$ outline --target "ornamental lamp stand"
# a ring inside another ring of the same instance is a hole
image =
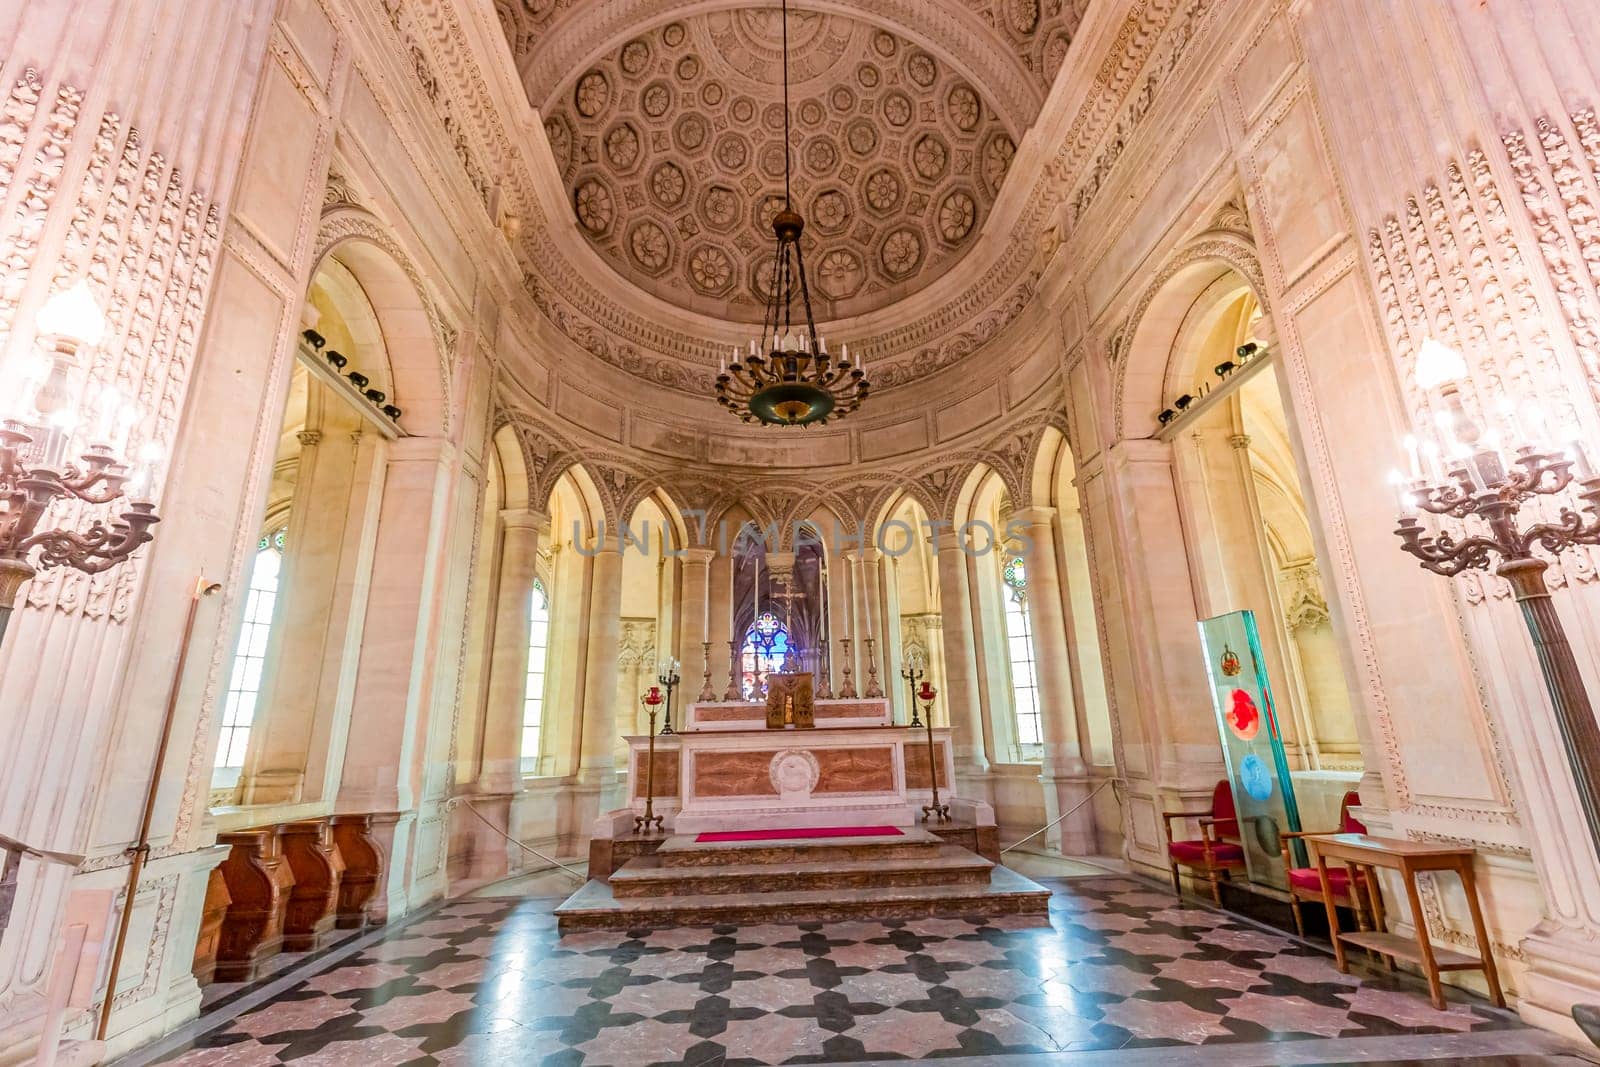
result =
[[[663,703],[664,699],[658,686],[651,686],[646,694],[641,698],[641,702],[647,709],[649,718],[648,735],[648,758],[646,777],[646,806],[643,816],[635,816],[635,834],[647,834],[653,824],[657,830],[663,829],[664,818],[654,814],[653,807],[654,791],[654,757],[656,732],[655,727],[656,709]]]
[[[908,686],[912,716],[908,725],[913,728],[922,725],[918,715],[917,692],[917,683],[923,678],[924,674],[920,657],[914,653],[907,658],[907,665],[899,671],[900,676],[907,682]]]
[[[845,637],[840,639],[843,650],[843,658],[840,666],[842,682],[837,696],[842,699],[854,699],[858,696],[852,676],[851,662],[851,638]]]
[[[723,696],[723,702],[737,702],[744,699],[739,677],[740,656],[738,638],[729,640],[730,661],[728,686]]]
[[[937,781],[938,767],[936,763],[931,710],[933,701],[938,694],[928,681],[924,680],[914,695],[924,703],[926,739],[930,777],[931,803],[922,808],[924,822],[929,821],[930,817],[936,817],[937,822],[946,823],[951,821],[948,805],[941,802]]]
[[[702,703],[715,702],[716,698],[711,679],[711,670],[709,656],[710,642],[705,640],[702,644],[703,654],[703,685],[697,700]]]
[[[1600,730],[1582,676],[1545,581],[1549,560],[1576,545],[1600,545],[1600,480],[1576,438],[1564,449],[1546,450],[1535,443],[1518,444],[1507,458],[1463,411],[1457,384],[1468,375],[1461,354],[1429,338],[1423,345],[1416,364],[1416,383],[1426,392],[1435,392],[1447,407],[1438,420],[1456,455],[1440,468],[1430,450],[1430,475],[1422,475],[1415,438],[1406,440],[1411,457],[1410,479],[1395,471],[1389,479],[1400,488],[1401,516],[1395,531],[1403,550],[1417,558],[1424,569],[1448,577],[1470,569],[1494,573],[1511,583],[1536,653],[1592,843],[1600,853]],[[1555,521],[1540,521],[1535,504],[1524,522],[1523,507],[1540,498],[1555,498]],[[1439,517],[1440,528],[1433,534],[1419,520],[1417,510]],[[1572,487],[1583,514],[1571,498],[1560,499]],[[1543,415],[1531,410],[1536,432]],[[1455,531],[1443,527],[1450,519],[1460,525]]]
[[[50,354],[35,373],[26,373],[0,402],[9,412],[0,418],[0,641],[4,635],[21,586],[40,571],[66,565],[89,575],[107,571],[153,538],[149,528],[159,521],[152,502],[133,498],[151,485],[159,451],[149,443],[141,451],[139,468],[131,473],[118,456],[141,413],[110,384],[98,389],[84,413],[73,408],[71,395],[80,349],[99,343],[107,323],[85,281],[81,280],[49,298],[37,314],[37,334],[48,342]],[[55,501],[69,499],[96,507],[126,500],[121,516],[108,522],[97,517],[83,532],[38,527]],[[76,432],[82,413],[95,421],[83,439]],[[68,450],[81,445],[83,449],[76,463],[67,460]]]
[[[868,679],[866,687],[862,695],[867,698],[881,698],[885,695],[877,675],[877,667],[874,649],[874,638],[869,634],[864,639],[866,644]]]
[[[665,705],[665,720],[660,732],[663,736],[675,733],[672,724],[672,701],[674,690],[682,680],[679,671],[680,663],[675,659],[670,659],[661,664],[658,675],[658,683],[666,688]]]

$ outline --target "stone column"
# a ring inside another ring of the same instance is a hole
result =
[[[988,773],[989,762],[985,753],[971,602],[968,580],[968,556],[954,537],[940,538],[937,548],[945,674],[945,690],[941,698],[953,728],[952,743],[958,773],[972,777]]]
[[[698,700],[704,681],[706,658],[703,643],[709,640],[710,609],[709,604],[709,572],[714,550],[706,548],[687,548],[681,560],[681,581],[680,601],[681,639],[679,649],[682,683],[676,702],[679,710],[676,716],[675,729],[684,722],[682,709]]]
[[[1101,561],[1102,598],[1113,640],[1127,643],[1113,674],[1118,709],[1124,718],[1123,759],[1128,774],[1132,825],[1154,827],[1153,835],[1136,832],[1128,842],[1129,857],[1157,867],[1165,865],[1164,842],[1160,837],[1158,810],[1194,801],[1203,804],[1224,769],[1195,623],[1197,615],[1174,480],[1170,445],[1154,439],[1125,440],[1106,450],[1084,474],[1084,506],[1096,532],[1095,543],[1113,546],[1117,573],[1111,573]]]
[[[521,790],[522,730],[527,684],[532,592],[540,546],[550,535],[550,516],[532,509],[507,509],[500,511],[500,563],[495,598],[487,696],[480,767],[475,789],[485,793],[513,793]]]
[[[581,786],[599,791],[600,811],[610,810],[617,798],[615,747],[617,735],[617,710],[615,706],[619,655],[622,561],[620,548],[606,541],[598,548],[591,561],[593,575],[591,583],[587,661],[584,681],[582,743],[578,779]]]
[[[423,771],[420,755],[426,734],[428,680],[437,650],[431,640],[437,606],[437,571],[444,538],[454,447],[439,438],[404,438],[389,443],[364,633],[363,657],[357,677],[349,733],[358,743],[344,745],[344,765],[337,805],[338,812],[382,812],[413,809],[420,794]]]
[[[733,556],[729,554],[712,555],[708,563],[708,607],[711,675],[712,689],[719,700],[727,688],[730,665],[730,611],[732,592]],[[705,549],[709,553],[715,550]]]
[[[1047,821],[1052,822],[1088,795],[1087,769],[1082,759],[1060,578],[1056,555],[1055,508],[1035,507],[1017,510],[1012,517],[1023,525],[1032,546],[1025,558],[1027,599],[1039,702],[1044,755],[1040,778],[1044,791]],[[1091,854],[1095,843],[1093,811],[1086,805],[1046,833],[1047,845],[1066,853]]]

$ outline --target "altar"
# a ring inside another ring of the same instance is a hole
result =
[[[681,732],[655,736],[654,807],[669,833],[686,834],[710,831],[913,825],[931,796],[927,733],[893,723],[890,703],[884,699],[824,699],[814,701],[814,727],[769,727],[766,702],[695,703],[686,708]],[[626,793],[629,816],[643,813],[652,777],[646,773],[651,738],[630,735]],[[933,762],[942,799],[951,801],[954,770],[949,728],[933,729]]]
[[[589,851],[589,882],[555,910],[561,931],[729,923],[1007,915],[1048,922],[1049,890],[1002,866],[993,810],[986,802],[956,796],[951,730],[894,723],[890,702],[882,698],[813,699],[809,675],[768,675],[766,701],[694,702],[685,709],[676,732],[627,737],[624,804],[594,822]]]

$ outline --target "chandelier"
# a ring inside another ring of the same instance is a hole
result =
[[[117,456],[140,413],[112,386],[102,388],[89,405],[96,427],[80,432],[80,413],[69,401],[79,348],[97,345],[106,324],[86,285],[81,281],[47,301],[37,318],[39,336],[49,345],[50,355],[33,368],[19,388],[9,388],[0,399],[0,416],[0,639],[4,633],[21,585],[41,570],[66,566],[92,575],[107,570],[153,538],[149,528],[159,521],[151,502],[139,498],[150,488],[157,452],[148,444],[141,453],[139,469],[133,471]],[[43,525],[57,501],[121,509],[120,517],[93,518],[86,530],[69,530]],[[79,441],[86,442],[76,463],[68,457]]]
[[[800,242],[805,222],[790,201],[791,158],[787,29],[787,0],[782,2],[785,180],[784,205],[771,220],[776,242],[768,300],[760,335],[749,342],[748,353],[734,346],[731,360],[723,359],[715,385],[717,401],[745,422],[792,426],[819,424],[855,411],[867,397],[870,387],[864,373],[864,360],[852,365],[847,346],[841,344],[837,359],[829,355],[825,340],[816,333]],[[804,319],[796,319],[796,297]]]

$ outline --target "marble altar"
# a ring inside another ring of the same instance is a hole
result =
[[[767,728],[765,702],[694,703],[687,708],[681,732],[655,737],[655,811],[665,817],[668,833],[686,834],[717,830],[879,825],[912,826],[930,793],[927,741],[923,730],[894,724],[888,700],[881,699],[816,700],[814,728]],[[633,816],[644,810],[650,738],[629,736],[627,807],[600,818],[597,836],[624,836]],[[949,728],[934,728],[934,759],[940,792],[950,798],[955,778]],[[993,813],[986,804],[961,804],[966,818],[979,825],[993,825]]]

